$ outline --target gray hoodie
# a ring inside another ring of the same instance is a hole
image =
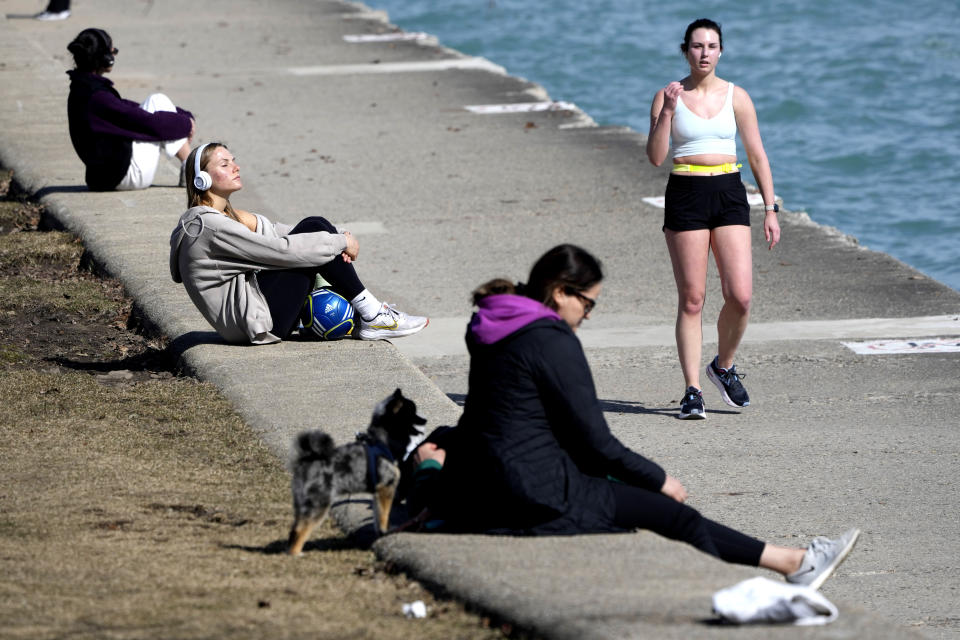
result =
[[[258,286],[256,274],[261,270],[300,268],[323,265],[338,256],[348,246],[345,235],[320,232],[291,234],[292,226],[272,222],[257,213],[257,229],[254,233],[244,225],[209,207],[199,206],[187,210],[181,217],[170,238],[170,270],[174,281],[183,283],[191,299],[204,317],[227,342],[265,344],[281,341],[279,337],[272,334],[273,322],[265,299]]]

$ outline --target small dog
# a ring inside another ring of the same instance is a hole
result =
[[[393,394],[377,405],[368,430],[357,434],[357,441],[337,447],[329,435],[321,431],[307,431],[298,435],[294,442],[291,463],[294,521],[288,538],[288,553],[299,556],[304,544],[312,532],[325,518],[334,500],[345,494],[367,492],[374,494],[374,524],[380,534],[387,530],[390,512],[401,474],[399,464],[414,438],[423,434],[418,425],[426,425],[426,420],[417,414],[415,402],[403,396],[399,387]]]

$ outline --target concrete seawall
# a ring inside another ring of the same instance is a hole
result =
[[[358,5],[329,1],[112,3],[85,0],[64,23],[0,19],[0,161],[123,282],[147,317],[172,340],[189,369],[219,386],[277,454],[284,457],[292,434],[306,427],[322,427],[343,442],[365,423],[373,404],[398,385],[418,401],[431,426],[455,423],[466,386],[466,357],[460,345],[472,287],[493,276],[521,278],[541,251],[561,241],[581,244],[602,258],[608,275],[600,308],[581,333],[612,430],[628,445],[657,460],[689,487],[693,506],[715,519],[775,543],[794,544],[859,525],[865,538],[823,592],[841,606],[841,620],[825,629],[747,629],[742,633],[838,637],[957,637],[960,438],[955,428],[960,382],[958,353],[856,356],[841,340],[960,335],[960,294],[799,214],[783,213],[783,245],[769,253],[755,224],[755,301],[739,365],[756,403],[744,412],[729,410],[707,389],[708,421],[690,425],[674,418],[682,384],[671,338],[676,293],[660,229],[662,212],[642,198],[661,195],[667,173],[646,163],[642,136],[628,129],[596,127],[576,108],[493,114],[471,112],[469,106],[546,102],[549,98],[538,85],[507,75],[492,62],[466,57],[428,41],[347,42],[343,36],[394,32],[382,15]],[[423,334],[389,343],[282,344],[258,349],[223,345],[167,272],[167,238],[185,203],[173,163],[161,166],[154,189],[124,193],[88,193],[66,128],[67,42],[87,25],[107,28],[121,51],[112,78],[123,96],[138,100],[160,90],[197,115],[200,141],[224,140],[238,157],[246,188],[233,199],[237,205],[286,222],[320,214],[357,233],[361,244],[359,275],[381,297],[434,320]],[[708,624],[711,592],[758,572],[722,564],[682,545],[645,534],[524,540],[470,536],[391,536],[375,543],[378,554],[465,600],[549,637],[714,637],[731,631]],[[712,269],[706,319],[716,318],[720,288]],[[7,15],[35,12],[31,0],[6,0]]]

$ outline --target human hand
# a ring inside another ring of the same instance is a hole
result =
[[[682,84],[678,81],[673,81],[664,88],[664,97],[663,110],[670,111],[674,111],[676,107],[678,98],[683,89]]]
[[[346,263],[350,263],[358,258],[359,248],[359,244],[356,238],[348,231],[344,231],[343,234],[345,237],[347,242],[347,246],[341,255]]]
[[[685,502],[688,496],[687,490],[685,488],[677,479],[669,475],[668,474],[660,491],[663,494],[681,503]]]
[[[188,141],[192,141],[196,133],[196,124],[195,119],[191,118],[191,126],[190,131],[187,138]]]
[[[764,226],[764,232],[766,241],[769,243],[768,250],[770,250],[780,242],[781,231],[776,213],[772,211],[767,211],[765,215]]]
[[[426,460],[436,460],[442,466],[445,460],[445,450],[438,447],[436,443],[430,442],[426,442],[419,446],[412,455],[413,462],[417,466]]]

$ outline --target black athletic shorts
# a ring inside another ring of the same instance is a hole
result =
[[[750,209],[740,172],[735,172],[713,176],[670,175],[665,194],[665,208],[663,229],[682,231],[705,229],[713,229],[720,226],[737,225],[750,226]]]

